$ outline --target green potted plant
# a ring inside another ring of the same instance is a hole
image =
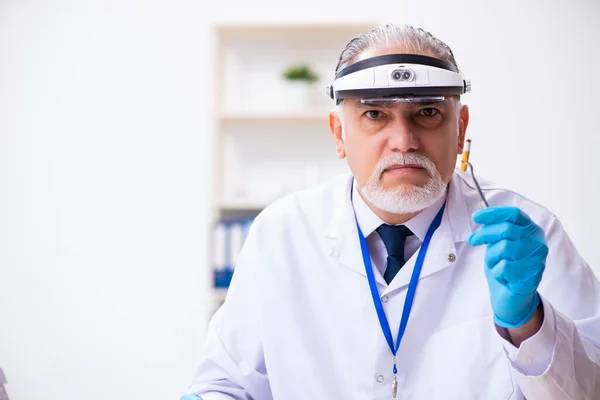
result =
[[[286,85],[285,100],[289,107],[297,109],[300,108],[306,109],[310,105],[312,92],[316,91],[314,84],[320,79],[311,66],[305,63],[299,63],[287,67],[282,73],[282,77]]]
[[[293,65],[285,69],[283,73],[283,76],[286,80],[294,82],[302,82],[310,84],[318,81],[318,76],[311,68],[308,64],[299,64],[297,65]]]

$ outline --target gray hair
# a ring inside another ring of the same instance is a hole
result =
[[[388,24],[375,27],[366,32],[359,35],[350,41],[342,52],[335,71],[335,75],[342,69],[351,64],[363,53],[368,50],[379,50],[392,47],[402,47],[410,50],[418,54],[430,53],[434,56],[452,64],[459,70],[451,48],[445,43],[428,32],[420,28],[415,28],[410,25]]]
[[[420,28],[416,28],[410,25],[394,24],[387,24],[374,27],[368,31],[361,34],[352,39],[341,53],[335,72],[336,76],[339,71],[355,62],[356,59],[363,53],[369,50],[379,50],[387,48],[398,47],[405,48],[417,54],[429,54],[452,64],[460,71],[451,48],[445,43],[428,32]],[[342,119],[342,108],[338,105],[335,110],[338,116]]]

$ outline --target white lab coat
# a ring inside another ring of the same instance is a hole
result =
[[[189,389],[207,400],[235,399],[274,400],[339,400],[392,399],[392,355],[382,333],[371,296],[361,254],[350,194],[352,176],[340,176],[318,187],[293,194],[270,205],[255,220],[240,256],[226,301],[211,320],[205,352]],[[600,399],[600,283],[575,248],[555,216],[546,209],[516,193],[480,182],[491,205],[511,205],[519,207],[545,230],[549,247],[546,269],[540,287],[545,316],[542,330],[516,349],[504,339],[493,323],[488,289],[483,270],[485,246],[472,247],[465,241],[477,227],[470,217],[482,204],[468,174],[456,170],[450,184],[447,203],[441,224],[433,237],[424,263],[409,322],[397,356],[399,389],[397,399],[420,399],[501,400]],[[378,286],[395,342],[411,272],[417,256],[416,252],[388,286],[377,273]]]

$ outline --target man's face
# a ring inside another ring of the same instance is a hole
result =
[[[347,99],[342,102],[343,114],[342,120],[335,114],[330,115],[330,127],[335,139],[338,156],[346,159],[359,187],[369,192],[374,196],[394,196],[396,201],[399,196],[407,200],[401,205],[390,206],[388,211],[396,213],[418,211],[420,205],[424,207],[441,196],[440,190],[445,190],[445,186],[450,180],[456,164],[457,154],[462,153],[466,128],[468,123],[468,108],[461,105],[455,97],[447,97],[444,101],[436,103],[395,103],[361,104],[359,99]],[[394,49],[362,56],[364,58],[389,53],[401,53],[403,49]],[[435,196],[437,192],[437,198],[426,200],[427,196]],[[379,199],[384,203],[389,200]]]

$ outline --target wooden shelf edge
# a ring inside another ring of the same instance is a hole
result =
[[[272,22],[260,22],[252,23],[242,22],[238,23],[234,22],[217,22],[212,25],[213,29],[225,36],[229,35],[250,34],[254,33],[259,34],[270,31],[291,32],[304,32],[308,34],[314,34],[323,31],[348,31],[359,32],[366,31],[379,24],[375,22],[357,21],[316,21],[312,22],[300,21],[274,21]]]
[[[233,211],[258,211],[262,210],[267,207],[270,203],[269,202],[239,201],[240,202],[232,201],[224,201],[217,204],[216,206],[218,210]]]

